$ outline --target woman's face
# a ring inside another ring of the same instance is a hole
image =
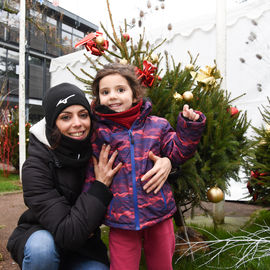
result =
[[[91,124],[91,120],[88,112],[83,106],[79,105],[73,105],[64,109],[58,116],[56,120],[56,125],[62,134],[73,139],[81,140],[85,139],[88,135],[90,131]]]

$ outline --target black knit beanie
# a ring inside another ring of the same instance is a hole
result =
[[[46,128],[50,129],[50,130],[54,128],[56,120],[59,114],[67,107],[74,105],[80,105],[84,107],[88,110],[90,116],[90,105],[88,101],[85,96],[85,93],[75,85],[68,83],[63,83],[50,88],[47,92],[43,100],[42,104],[45,114],[46,124]]]

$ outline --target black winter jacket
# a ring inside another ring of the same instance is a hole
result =
[[[106,209],[112,198],[112,192],[102,183],[97,180],[89,191],[81,193],[85,178],[85,172],[86,166],[82,167],[62,167],[51,149],[46,145],[45,132],[37,132],[43,134],[43,136],[30,134],[30,140],[28,150],[28,157],[23,166],[22,175],[24,202],[29,209],[25,211],[19,219],[17,228],[14,230],[8,241],[7,248],[11,254],[12,258],[21,266],[24,255],[24,247],[27,240],[32,233],[43,228],[51,232],[60,251],[61,263],[65,262],[65,256],[71,256],[76,253],[89,258],[103,263],[108,264],[107,249],[100,237],[100,226],[105,215]],[[44,129],[44,124],[42,124],[40,129]]]

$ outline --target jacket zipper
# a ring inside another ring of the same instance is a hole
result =
[[[138,207],[137,193],[136,182],[135,162],[134,151],[134,139],[132,134],[132,130],[131,129],[128,131],[129,135],[130,142],[131,148],[131,158],[132,176],[133,194],[134,211],[135,219],[135,228],[136,230],[140,230],[139,214]]]

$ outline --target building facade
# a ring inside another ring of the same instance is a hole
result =
[[[54,5],[45,0],[43,1],[28,0],[26,10],[26,47],[25,64],[26,76],[25,80],[26,110],[26,119],[31,123],[37,122],[42,116],[43,112],[41,106],[41,101],[46,91],[50,86],[50,78],[49,67],[52,59],[75,51],[74,45],[87,34],[99,30],[97,26],[62,8]],[[19,23],[20,19],[19,4],[19,0],[0,0],[0,82],[1,96],[8,95],[1,106],[14,106],[18,104],[19,73]]]

